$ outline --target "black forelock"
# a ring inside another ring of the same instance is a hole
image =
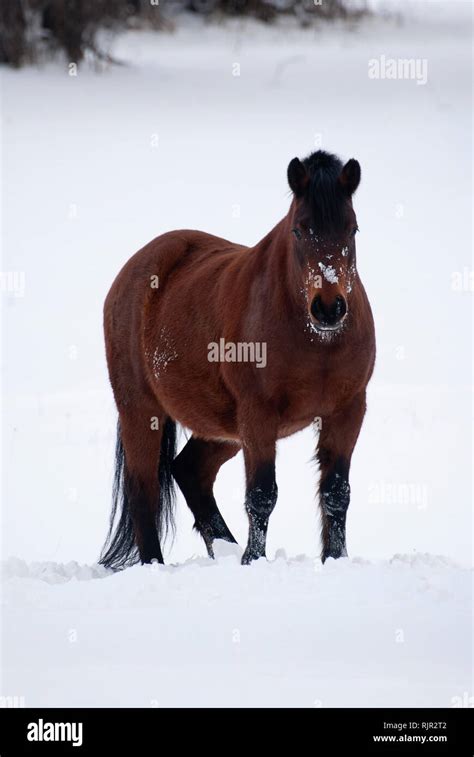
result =
[[[310,179],[307,190],[307,201],[309,205],[311,217],[311,223],[315,233],[328,234],[340,231],[344,228],[345,210],[347,198],[338,180],[344,165],[338,157],[325,151],[320,150],[313,153],[302,161],[309,175]]]

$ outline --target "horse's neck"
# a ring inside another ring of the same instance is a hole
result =
[[[274,303],[279,310],[275,315],[280,318],[284,312],[292,311],[294,316],[294,310],[301,306],[301,274],[299,270],[292,243],[291,234],[291,219],[287,215],[253,248],[254,274],[259,276],[260,284],[263,288],[268,305]]]

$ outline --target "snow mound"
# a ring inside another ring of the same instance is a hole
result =
[[[33,562],[29,564],[23,560],[15,557],[11,557],[7,560],[1,562],[1,574],[3,579],[16,578],[31,578],[38,579],[50,584],[63,583],[67,582],[74,578],[78,580],[87,580],[95,578],[101,578],[112,572],[100,565],[93,565],[89,566],[80,564],[75,561],[71,561],[67,563],[59,563],[50,561],[42,562]]]
[[[3,565],[4,642],[10,652],[4,668],[4,689],[25,698],[26,706],[436,706],[449,706],[470,691],[470,604],[472,571],[444,557],[427,554],[396,555],[389,561],[369,561],[359,558],[322,562],[303,556],[289,560],[281,549],[273,561],[260,560],[250,566],[240,566],[241,548],[219,543],[215,562],[199,556],[179,565],[138,565],[116,574],[95,565],[31,563],[11,557]]]

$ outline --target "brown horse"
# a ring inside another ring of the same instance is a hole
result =
[[[352,158],[344,166],[338,158],[320,150],[302,161],[294,157],[288,167],[288,180],[293,196],[288,213],[255,247],[245,247],[202,232],[187,230],[164,233],[135,254],[120,271],[107,297],[104,310],[106,352],[111,383],[119,413],[113,509],[109,533],[100,562],[116,569],[138,562],[163,561],[162,544],[167,526],[173,521],[173,477],[179,485],[212,558],[214,538],[235,541],[219,511],[212,493],[219,468],[242,448],[246,474],[245,508],[249,519],[249,536],[242,563],[264,556],[268,521],[277,499],[275,472],[276,441],[315,423],[319,430],[317,453],[320,469],[319,497],[322,517],[322,558],[346,556],[345,521],[350,498],[349,467],[366,409],[366,388],[375,364],[375,336],[371,308],[356,268],[355,235],[358,229],[351,198],[360,181],[360,164]],[[192,435],[176,458],[176,423],[191,430]]]

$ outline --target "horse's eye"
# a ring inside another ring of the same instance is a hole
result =
[[[351,237],[355,237],[356,233],[360,230],[359,229],[357,225],[356,228],[355,226],[351,233]]]
[[[302,237],[302,233],[298,228],[294,228],[293,227],[292,232],[297,239],[301,239]]]

